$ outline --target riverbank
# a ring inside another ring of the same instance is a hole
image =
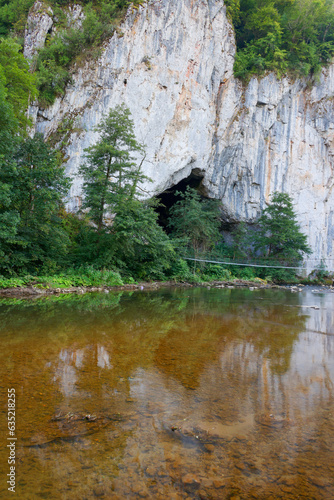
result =
[[[228,281],[215,281],[194,283],[188,282],[163,281],[145,282],[141,282],[133,284],[125,284],[113,286],[104,285],[100,286],[50,287],[43,287],[36,285],[27,286],[9,287],[0,289],[0,297],[34,297],[65,294],[81,294],[97,292],[108,293],[114,291],[141,291],[145,290],[150,291],[168,287],[183,288],[201,287],[210,288],[225,288],[229,289],[240,288],[247,288],[252,291],[259,289],[287,289],[294,293],[302,292],[305,287],[312,287],[315,293],[326,290],[334,292],[334,287],[332,286],[317,284],[312,285],[298,284],[297,285],[268,283],[259,279],[255,281],[236,279]]]

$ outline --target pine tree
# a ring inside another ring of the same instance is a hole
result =
[[[255,235],[255,249],[260,251],[265,255],[287,263],[299,263],[303,258],[303,254],[310,254],[311,250],[307,243],[307,237],[301,231],[296,219],[296,214],[293,209],[292,201],[289,195],[284,193],[275,192],[272,196],[270,204],[263,212],[258,222],[260,228],[259,232]]]
[[[130,111],[123,104],[111,110],[106,118],[94,129],[100,133],[100,139],[96,144],[87,149],[86,161],[80,168],[79,172],[84,178],[83,192],[84,194],[83,209],[88,209],[90,218],[96,225],[99,233],[104,229],[106,216],[117,212],[117,207],[124,198],[132,199],[137,191],[138,183],[147,178],[140,171],[140,167],[137,166],[133,156],[134,153],[143,153],[143,145],[136,140],[133,122],[130,116]]]
[[[133,157],[134,153],[145,155],[143,146],[135,138],[133,122],[130,117],[130,111],[123,104],[111,110],[109,114],[96,129],[100,134],[100,139],[95,145],[87,149],[86,163],[80,167],[80,172],[84,178],[84,197],[83,208],[88,210],[88,215],[95,225],[87,230],[83,236],[81,248],[92,264],[98,267],[115,267],[124,273],[141,278],[163,278],[165,272],[174,256],[174,249],[169,239],[157,222],[158,215],[154,210],[154,202],[141,202],[139,192],[139,183],[149,179],[141,173],[141,162],[138,166]]]

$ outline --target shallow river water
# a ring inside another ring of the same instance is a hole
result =
[[[313,293],[311,289],[298,293],[282,290],[215,289],[193,288],[146,292],[74,295],[30,300],[0,299],[0,381],[1,395],[0,418],[0,498],[39,499],[152,499],[156,500],[207,499],[243,500],[248,499],[334,499],[334,293]],[[9,430],[7,424],[7,390],[14,388],[16,396],[15,463],[15,494],[8,491]]]

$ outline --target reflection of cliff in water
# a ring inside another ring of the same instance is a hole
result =
[[[231,344],[236,348],[235,343],[247,352],[247,345],[269,361],[269,369],[276,373],[285,373],[289,368],[290,360],[294,344],[300,334],[305,328],[307,316],[302,314],[300,310],[275,304],[254,300],[254,295],[249,297],[249,301],[240,302],[245,295],[244,291],[232,293],[228,291],[224,294],[212,294],[213,298],[201,312],[203,297],[211,297],[203,291],[198,305],[195,300],[189,301],[188,306],[183,312],[184,320],[165,335],[161,340],[154,359],[155,364],[165,373],[179,380],[185,387],[192,388],[198,387],[201,374],[208,364],[212,362],[229,349]],[[293,296],[293,301],[297,306],[301,297]],[[274,299],[283,297],[280,293]]]

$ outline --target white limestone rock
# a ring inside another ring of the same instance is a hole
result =
[[[67,24],[68,26],[74,29],[78,29],[82,27],[82,23],[85,17],[82,6],[78,4],[74,4],[69,6],[67,12],[66,10]]]
[[[52,8],[41,1],[37,0],[31,8],[29,13],[25,30],[24,49],[24,56],[28,59],[32,59],[36,54],[38,49],[42,48],[44,45],[46,37],[53,24],[53,13]]]

